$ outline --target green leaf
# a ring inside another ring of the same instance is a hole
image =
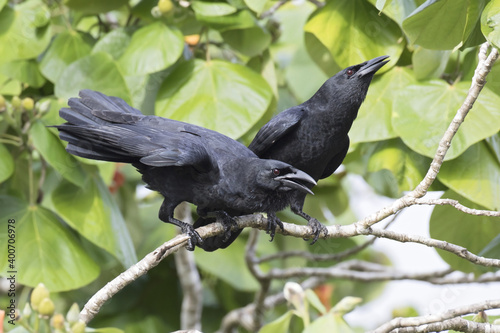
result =
[[[43,21],[43,17],[46,17],[48,10],[44,3],[39,0],[30,0],[19,4],[12,8],[9,6],[5,6],[0,13],[0,55],[0,63],[8,62],[14,60],[23,60],[37,57],[41,53],[42,53],[50,42],[51,34],[50,24],[40,25]]]
[[[175,63],[182,53],[184,45],[183,37],[180,31],[171,28],[160,22],[155,22],[139,29],[133,35],[129,45],[118,61],[124,75],[142,75],[157,72],[166,68]]]
[[[305,26],[305,31],[314,34],[318,39],[330,52],[335,62],[342,68],[356,64],[381,55],[390,55],[392,64],[396,63],[404,48],[404,40],[401,30],[398,25],[384,14],[379,15],[378,10],[372,5],[364,0],[341,0],[327,2],[325,6],[314,14]],[[391,65],[383,67],[380,71],[387,71]]]
[[[443,73],[445,69],[449,59],[450,51],[431,50],[418,46],[417,46],[414,51],[412,55],[412,62],[416,80],[422,80],[435,78],[439,78]]]
[[[207,62],[199,60],[193,60],[180,65],[165,79],[158,93],[156,103],[156,115],[187,122],[215,130],[234,138],[240,137],[254,125],[266,111],[268,106],[272,99],[273,94],[267,83],[261,76],[249,69],[240,65],[218,60],[214,60]]]
[[[486,139],[486,143],[487,143],[489,148],[491,149],[494,156],[496,156],[496,157],[500,164],[500,133],[498,133],[494,135],[493,136]]]
[[[403,23],[403,29],[410,40],[412,44],[417,44],[428,49],[441,50],[450,50],[461,46],[468,38],[480,17],[481,12],[485,5],[486,0],[428,0],[414,11]]]
[[[18,96],[20,95],[22,91],[21,82],[12,79],[0,73],[0,94],[5,95]]]
[[[78,187],[68,182],[61,182],[57,188],[52,192],[51,200],[55,210],[70,226],[91,242],[107,251],[113,255],[127,268],[136,263],[137,259],[130,235],[122,215],[117,205],[100,177],[93,175],[86,183],[84,187]]]
[[[289,328],[291,319],[293,315],[293,311],[287,311],[287,312],[275,320],[263,326],[259,331],[259,333],[285,333],[289,332]]]
[[[492,150],[484,141],[472,146],[456,159],[448,162],[444,162],[438,175],[438,179],[444,184],[469,200],[493,210],[500,210],[500,163]]]
[[[260,15],[264,10],[268,1],[269,0],[244,0],[246,5],[253,11],[258,15]]]
[[[320,317],[314,321],[308,326],[303,330],[303,333],[311,333],[328,332],[347,333],[351,333],[354,331],[344,320],[341,315],[330,312]]]
[[[0,0],[0,12],[5,5],[6,5],[8,0]]]
[[[431,159],[420,155],[411,150],[399,139],[393,139],[388,141],[384,141],[377,144],[369,159],[367,167],[367,172],[376,172],[382,170],[386,170],[390,171],[395,179],[398,190],[395,196],[399,196],[403,191],[409,191],[414,189],[421,181],[425,176],[428,169],[431,163]]]
[[[367,96],[364,102],[359,109],[358,115],[349,133],[352,143],[379,141],[396,137],[397,135],[392,125],[393,101],[399,92],[406,89],[406,87],[417,82],[416,81],[410,70],[402,67],[395,67],[390,71],[381,76],[375,77],[369,88]]]
[[[193,9],[197,14],[205,16],[223,16],[231,14],[236,12],[237,10],[236,8],[224,2],[214,2],[196,1],[192,1],[191,5]]]
[[[289,65],[286,69],[285,76],[287,85],[299,102],[302,103],[310,98],[329,77],[314,63],[305,49],[306,48],[300,48],[294,54]]]
[[[206,271],[227,283],[237,290],[253,292],[259,289],[259,285],[253,276],[250,274],[242,257],[245,251],[245,243],[238,238],[231,246],[230,248],[217,251],[217,256],[214,256],[212,252],[199,251],[195,251],[195,261],[197,265],[202,271]]]
[[[305,292],[306,297],[308,302],[318,311],[322,314],[325,314],[327,311],[325,307],[321,302],[318,296],[313,290],[309,289],[308,288]]]
[[[131,39],[130,35],[125,28],[118,28],[108,33],[104,36],[99,39],[92,50],[92,53],[104,52],[109,54],[116,60],[120,58],[126,50],[130,43]]]
[[[17,270],[17,278],[19,283],[33,287],[42,282],[52,292],[64,291],[79,288],[96,279],[99,274],[99,268],[82,248],[77,239],[69,230],[62,225],[55,214],[46,208],[39,206],[30,206],[25,202],[14,197],[0,196],[0,218],[3,222],[0,231],[0,243],[7,244],[8,239],[7,228],[8,219],[14,219],[15,233],[15,267],[11,268],[6,255],[0,256],[0,274],[7,277],[8,271]]]
[[[500,0],[491,0],[486,6],[481,16],[481,31],[488,41],[496,47],[499,48],[500,44]]]
[[[39,70],[38,63],[34,60],[20,60],[6,63],[0,65],[0,71],[7,76],[12,79],[19,81],[28,85],[34,88],[40,88],[46,82],[44,77],[41,74]]]
[[[252,57],[261,54],[268,49],[272,39],[270,33],[266,30],[258,26],[253,27],[244,29],[239,29],[227,30],[221,33],[222,36],[225,42],[234,49],[240,52],[249,57]]]
[[[395,131],[410,148],[423,155],[430,157],[434,156],[440,140],[465,99],[470,86],[470,82],[460,82],[451,86],[444,82],[436,80],[409,86],[399,92],[394,100],[392,124]],[[450,160],[457,157],[473,144],[498,132],[500,128],[500,111],[498,107],[500,103],[500,97],[491,92],[488,88],[484,88],[465,121],[461,126],[454,138],[444,160]]]
[[[500,232],[500,218],[496,217],[477,216],[466,214],[457,210],[451,206],[436,206],[433,210],[430,221],[430,234],[432,238],[443,240],[455,244],[465,247],[472,253],[477,254],[485,248]],[[454,269],[466,272],[483,273],[487,268],[476,265],[449,252],[438,250],[439,255]],[[450,190],[445,192],[442,197],[457,200],[462,204],[473,209],[483,209],[485,208],[473,203]]]
[[[78,92],[83,89],[90,89],[102,92],[107,95],[119,97],[123,99],[130,104],[132,99],[124,78],[117,63],[113,60],[111,56],[105,53],[99,52],[84,57],[67,66],[59,77],[55,85],[55,96],[66,99],[78,96]]]
[[[100,0],[64,0],[64,4],[70,8],[82,13],[87,14],[96,14],[108,12],[112,10],[117,9],[128,4],[128,0],[108,0],[104,1]]]
[[[417,7],[415,1],[401,0],[368,0],[373,4],[375,4],[376,8],[381,12],[382,12],[399,24],[401,27],[405,18],[409,16]]]
[[[13,174],[14,168],[14,160],[11,154],[7,148],[2,144],[0,142],[0,183],[4,182],[6,180]]]
[[[29,133],[36,149],[51,166],[62,176],[69,181],[78,186],[83,187],[85,184],[87,177],[79,162],[71,155],[65,151],[64,147],[60,140],[48,129],[44,126],[42,122],[38,121],[32,125]]]
[[[85,56],[89,55],[91,50],[93,41],[88,35],[72,30],[62,32],[56,36],[45,53],[41,62],[40,63],[40,70],[44,76],[54,83],[56,82],[66,67],[73,62]]]
[[[221,32],[228,30],[237,29],[244,29],[253,27],[256,25],[254,16],[247,10],[242,10],[230,15],[220,16],[206,16],[196,13],[196,19],[201,22],[206,24],[210,27]]]

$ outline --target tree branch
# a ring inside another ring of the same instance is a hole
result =
[[[500,326],[494,326],[489,324],[475,325],[480,323],[474,323],[461,318],[460,316],[468,314],[475,313],[486,310],[500,308],[500,300],[489,300],[478,303],[463,306],[448,310],[439,314],[435,314],[417,317],[403,318],[396,318],[384,324],[370,333],[387,333],[396,330],[396,332],[426,332],[441,331],[447,329],[456,329],[466,332],[500,332]],[[428,326],[430,324],[436,324],[439,328],[434,327]],[[400,330],[400,328],[413,328],[408,330]],[[442,325],[448,328],[442,328],[438,325]],[[460,325],[458,326],[445,326],[443,325]],[[452,318],[454,322],[449,322]],[[422,329],[416,330],[417,327]],[[456,320],[458,316],[460,320]]]

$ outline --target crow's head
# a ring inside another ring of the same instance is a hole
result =
[[[315,95],[316,99],[323,100],[327,103],[331,101],[338,105],[346,103],[353,102],[360,105],[364,100],[374,74],[383,66],[390,61],[386,60],[390,56],[380,56],[359,64],[345,68],[326,81],[322,87],[318,91]],[[314,101],[314,97],[310,99]]]
[[[267,189],[272,190],[284,191],[297,190],[307,193],[313,194],[313,192],[308,188],[316,185],[316,181],[306,173],[283,162],[275,160],[261,160],[259,171],[256,180],[258,185]]]

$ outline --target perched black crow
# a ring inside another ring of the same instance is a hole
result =
[[[265,125],[259,131],[248,148],[262,158],[274,159],[289,163],[311,175],[316,181],[329,176],[339,167],[346,155],[349,147],[349,140],[348,133],[362,103],[366,97],[367,91],[375,72],[388,62],[388,56],[381,56],[360,64],[349,67],[341,71],[326,81],[310,99],[303,103],[285,110],[274,117]],[[312,243],[316,242],[321,232],[327,233],[327,228],[316,219],[311,217],[302,211],[306,195],[303,191],[291,191],[287,193],[292,211],[307,220],[314,238]],[[235,231],[229,239],[225,240],[218,236],[205,239],[204,248],[210,250],[227,247],[237,236],[240,232]],[[206,224],[202,219],[195,223],[195,227]],[[308,186],[313,187],[311,182]]]
[[[236,141],[217,132],[193,125],[155,116],[146,116],[117,97],[109,97],[101,93],[89,90],[82,90],[79,98],[70,98],[69,103],[70,108],[60,109],[60,116],[68,122],[55,127],[59,130],[61,138],[69,143],[66,149],[71,154],[90,159],[130,163],[138,169],[150,189],[160,192],[165,198],[159,212],[159,218],[163,221],[179,226],[183,232],[190,236],[188,250],[204,242],[191,225],[178,220],[173,217],[174,208],[183,201],[191,202],[197,206],[197,211],[200,216],[214,216],[221,219],[226,229],[225,235],[221,236],[221,242],[230,237],[230,229],[234,222],[231,216],[259,212],[266,212],[268,216],[268,231],[273,238],[277,224],[283,228],[282,222],[274,214],[289,205],[287,193],[293,190],[312,193],[310,189],[316,182],[307,174],[284,162],[259,158],[246,147]]]

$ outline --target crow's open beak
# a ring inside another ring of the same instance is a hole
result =
[[[305,192],[315,195],[308,187],[303,184],[308,183],[314,185],[318,184],[311,176],[304,172],[294,168],[293,173],[289,173],[282,176],[279,176],[273,179],[280,181],[284,186],[304,192]]]
[[[376,57],[376,58],[369,60],[363,64],[362,65],[361,69],[357,72],[357,75],[361,77],[366,75],[369,74],[373,74],[377,71],[383,66],[387,63],[389,62],[389,60],[383,61],[388,58],[390,57],[386,55],[384,56]]]

